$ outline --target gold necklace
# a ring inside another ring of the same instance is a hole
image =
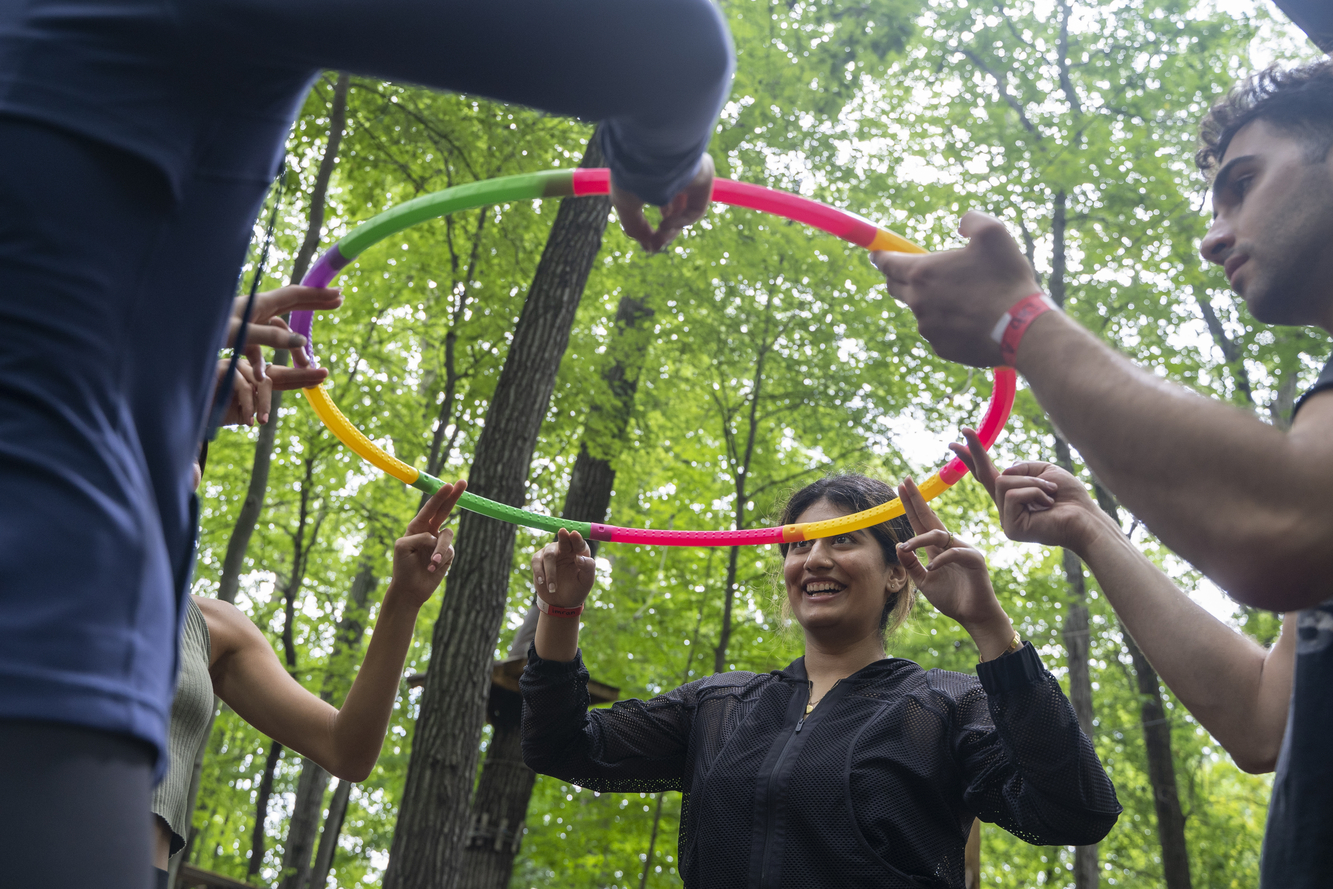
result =
[[[806,716],[810,715],[813,710],[841,680],[837,680],[819,699],[807,703],[805,711]]]

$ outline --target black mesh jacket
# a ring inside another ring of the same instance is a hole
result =
[[[1069,702],[1030,644],[1017,652],[977,666],[979,677],[922,667],[905,659],[881,659],[836,684],[808,717],[803,715],[810,691],[802,659],[769,674],[734,672],[709,676],[647,701],[631,700],[588,711],[587,672],[579,658],[569,663],[543,662],[532,649],[523,678],[523,750],[526,763],[535,770],[596,791],[683,791],[679,849],[681,876],[689,888],[854,887],[964,887],[964,844],[974,815],[1035,844],[1092,844],[1106,836],[1121,810],[1115,792]]]

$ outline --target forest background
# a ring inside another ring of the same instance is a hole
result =
[[[723,0],[736,39],[738,75],[711,147],[720,175],[795,191],[860,213],[935,249],[957,245],[956,218],[970,206],[996,214],[1020,234],[1045,284],[1070,313],[1127,355],[1158,373],[1280,425],[1329,352],[1324,337],[1258,325],[1195,249],[1207,223],[1205,187],[1191,160],[1198,118],[1235,79],[1263,63],[1314,57],[1316,50],[1262,2],[1014,0]],[[527,509],[560,514],[581,451],[615,472],[609,520],[622,525],[700,529],[770,525],[790,490],[836,468],[924,478],[989,398],[990,375],[937,360],[859,249],[775,218],[719,207],[662,255],[647,257],[611,221],[578,300],[527,471],[518,481]],[[1270,778],[1244,774],[1158,682],[1075,557],[1005,541],[985,492],[968,479],[935,504],[947,524],[988,551],[1000,600],[1074,698],[1126,809],[1114,831],[1094,849],[1030,847],[992,826],[982,832],[983,886],[1254,886]],[[467,477],[558,207],[536,202],[491,207],[418,226],[373,248],[342,276],[346,306],[316,320],[316,341],[334,398],[357,426],[401,458],[446,479]],[[266,632],[297,680],[336,703],[349,685],[389,572],[391,545],[420,503],[417,493],[365,466],[322,428],[302,398],[288,395],[265,428],[225,431],[210,451],[194,592],[231,598]],[[462,182],[578,164],[593,126],[485,101],[329,73],[313,90],[293,132],[268,287],[299,277],[311,256],[361,221],[404,200]],[[454,592],[459,573],[423,610],[383,754],[371,778],[355,786],[313,779],[312,769],[219,706],[202,767],[187,858],[193,865],[259,885],[378,886],[393,854],[415,855],[414,841],[394,843],[418,717],[429,693],[405,680],[431,667],[433,625]],[[774,550],[670,549],[609,545],[598,552],[599,584],[584,618],[583,652],[593,676],[629,697],[650,696],[717,669],[770,670],[787,664],[801,649],[778,609]],[[597,794],[538,777],[509,886],[672,887],[680,794]],[[924,664],[971,672],[977,656],[966,634],[922,600],[889,652]],[[1264,644],[1274,641],[1278,619],[1233,605],[1123,513],[1122,525],[1192,596]],[[1045,458],[1085,470],[1023,389],[996,462]],[[502,659],[532,599],[526,563],[546,537],[520,529],[509,559],[500,631],[484,644]],[[493,734],[460,720],[461,743],[480,756]],[[307,882],[313,837],[322,823],[324,847]]]

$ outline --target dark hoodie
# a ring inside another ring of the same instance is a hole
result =
[[[964,845],[975,815],[1033,844],[1078,845],[1096,843],[1108,833],[1121,811],[1115,792],[1068,701],[1029,643],[1017,652],[977,666],[978,677],[920,666],[905,659],[881,659],[836,684],[807,717],[809,686],[802,657],[780,672],[715,674],[647,701],[632,700],[589,711],[586,672],[579,657],[569,663],[545,662],[532,651],[522,681],[524,759],[533,770],[602,792],[683,791],[679,848],[681,876],[689,889],[804,887],[964,887]]]

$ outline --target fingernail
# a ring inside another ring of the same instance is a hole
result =
[[[265,412],[260,419],[261,424],[266,424],[269,418],[269,414]]]
[[[556,584],[552,583],[548,585],[548,592],[553,594],[556,590]]]
[[[305,344],[306,340],[304,336],[299,334],[294,333],[289,336],[289,346],[293,347],[302,346]]]

